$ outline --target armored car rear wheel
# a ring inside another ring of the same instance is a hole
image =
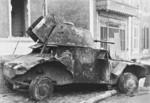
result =
[[[122,74],[119,80],[118,85],[119,90],[124,93],[128,94],[132,94],[136,92],[138,88],[138,78],[132,73],[126,73]]]
[[[45,76],[39,76],[34,79],[32,81],[29,87],[29,91],[30,95],[31,98],[37,101],[43,100],[48,98],[51,97],[53,92],[54,86],[50,78]]]

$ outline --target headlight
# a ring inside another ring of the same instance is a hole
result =
[[[12,67],[16,70],[22,67],[21,65],[17,65],[17,66]]]
[[[16,74],[21,75],[19,74],[24,74],[26,71],[26,69],[20,65],[17,65],[12,68],[14,69]]]

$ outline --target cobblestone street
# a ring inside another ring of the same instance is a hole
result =
[[[106,86],[92,85],[87,86],[85,85],[71,85],[68,87],[69,86],[58,87],[55,91],[52,98],[47,100],[48,101],[37,102],[40,103],[46,103],[44,102],[49,103],[79,103],[88,99],[99,95],[103,93],[107,90],[105,87]],[[3,93],[0,94],[0,103],[34,103],[34,102],[28,99],[28,94],[27,92],[23,93],[18,93],[10,91],[5,88],[5,93],[4,93],[4,89],[0,91],[3,91]],[[81,87],[76,87],[79,86]]]
[[[117,95],[106,99],[98,103],[150,103],[150,97],[149,99],[150,95],[150,89],[146,88],[142,88],[138,91],[139,92],[135,94],[135,96],[130,97],[123,94],[117,94]]]
[[[52,98],[47,100],[48,101],[37,102],[40,103],[79,103],[88,99],[102,94],[105,91],[99,90],[94,89],[88,90],[92,87],[84,89],[82,87],[81,89],[83,90],[72,90],[71,92],[71,88],[68,92],[65,87],[62,88],[57,90],[54,94]],[[133,96],[127,96],[124,94],[118,94],[114,96],[108,98],[99,102],[100,103],[149,103],[150,101],[149,96],[150,98],[150,89],[146,88],[141,88],[138,93],[137,93]],[[28,99],[28,95],[26,95],[27,93],[20,94],[20,93],[13,92],[7,91],[7,93],[1,93],[0,96],[0,103],[34,103],[34,102]],[[61,90],[63,91],[60,91]]]

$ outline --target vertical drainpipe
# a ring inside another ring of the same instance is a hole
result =
[[[47,14],[47,0],[44,0],[43,7],[43,16],[46,16]]]
[[[12,9],[11,0],[8,0],[8,2],[9,14],[8,13],[9,17],[9,37],[7,38],[11,38],[12,36],[12,20],[11,15]]]
[[[93,38],[94,38],[94,0],[89,0],[89,7],[90,21],[90,31]]]
[[[101,40],[101,38],[100,34],[101,36],[100,31],[100,15],[99,11],[100,10],[96,11],[96,16],[97,22],[96,20],[97,24],[96,22],[97,25],[96,30],[96,36],[97,34],[96,38],[99,40]],[[101,44],[100,46],[101,43],[100,43],[96,44],[98,45],[97,49],[100,49],[101,48]]]
[[[28,3],[27,7],[28,11],[28,28],[31,24],[31,1],[30,0],[27,1]]]
[[[132,44],[132,32],[131,34],[132,30],[131,27],[132,29],[131,22],[131,18],[133,18],[129,16],[128,19],[128,57],[129,61],[131,58]]]
[[[90,31],[93,39],[95,39],[100,40],[100,36],[99,31],[100,33],[99,27],[100,29],[99,19],[100,19],[97,11],[96,4],[97,3],[96,0],[89,0],[89,7],[90,21]],[[96,46],[97,49],[100,49],[100,43],[97,43]]]
[[[108,16],[107,30],[106,39],[107,42],[109,38],[109,21],[110,21]],[[106,44],[106,50],[110,52],[110,48],[109,44]],[[108,12],[108,11],[107,10],[107,12]],[[104,35],[105,35],[105,34],[104,33]]]

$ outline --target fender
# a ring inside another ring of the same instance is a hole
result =
[[[31,69],[32,68],[40,64],[47,62],[53,62],[53,61],[61,63],[62,65],[66,67],[66,69],[72,73],[73,75],[73,65],[74,61],[69,57],[66,55],[67,56],[62,56],[58,58],[54,58],[56,57],[49,55],[51,54],[31,54],[33,53],[23,56],[19,57],[15,59],[5,63],[4,66],[4,75],[9,76],[7,77],[12,78],[16,75],[20,75],[25,73]]]
[[[48,54],[43,55],[43,56],[39,54],[34,54],[33,53],[26,55],[22,56],[10,61],[5,63],[4,66],[4,75],[10,78],[13,78],[14,76],[23,74],[30,70],[32,68],[39,64],[41,64],[49,60],[49,58]]]
[[[127,64],[125,63],[119,62],[121,63],[118,63],[115,67],[114,69],[113,67],[111,73],[117,76],[119,76],[127,66]]]
[[[112,67],[111,73],[118,77],[124,72],[130,72],[135,74],[139,79],[146,76],[147,72],[147,69],[149,68],[147,68],[143,65],[140,63],[129,62],[125,62],[117,61],[116,65],[115,65],[113,69]],[[112,63],[111,66],[113,67]]]

